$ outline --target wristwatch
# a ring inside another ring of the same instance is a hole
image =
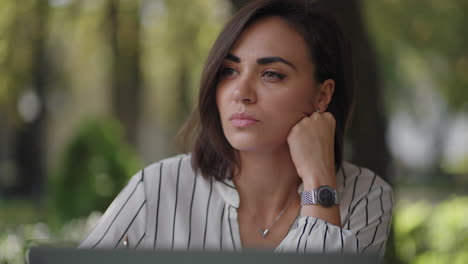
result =
[[[323,185],[318,188],[311,190],[307,190],[302,192],[301,195],[302,205],[312,205],[319,204],[325,207],[330,207],[335,204],[336,205],[340,204],[339,203],[338,193],[337,190],[327,185]]]

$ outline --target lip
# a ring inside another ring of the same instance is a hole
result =
[[[254,117],[250,115],[245,112],[240,112],[242,113],[236,112],[229,118],[229,121],[236,127],[248,127],[256,124],[256,123],[260,121],[254,118]]]

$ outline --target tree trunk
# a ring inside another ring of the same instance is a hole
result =
[[[391,157],[386,142],[387,121],[384,112],[382,93],[383,86],[380,80],[379,71],[375,50],[369,36],[363,20],[362,9],[362,3],[358,0],[351,0],[345,1],[333,0],[319,2],[329,6],[330,9],[335,11],[346,35],[350,38],[353,60],[353,64],[355,76],[355,104],[354,115],[348,133],[348,137],[350,142],[351,154],[350,160],[358,165],[370,168],[389,182],[392,183],[392,175],[388,173],[391,162]],[[391,229],[387,245],[386,256],[386,260],[391,263],[395,263],[395,246],[393,242],[393,229]]]
[[[127,142],[134,146],[137,144],[138,128],[138,124],[140,115],[141,84],[140,65],[140,39],[139,8],[139,1],[127,1],[109,0],[109,10],[110,43],[113,53],[111,92],[113,113],[120,122],[123,128]]]
[[[358,0],[346,1],[331,0],[322,3],[328,4],[332,10],[336,11],[343,27],[344,32],[346,33],[351,41],[351,46],[353,53],[353,65],[355,72],[355,98],[356,102],[354,115],[349,132],[351,147],[351,160],[357,164],[370,168],[376,172],[385,179],[390,180],[387,172],[390,161],[390,155],[385,141],[386,127],[387,122],[384,115],[384,109],[381,91],[382,87],[379,76],[379,69],[374,49],[366,30],[363,20],[361,9],[361,4]]]
[[[29,22],[28,27],[34,27],[30,31],[32,41],[31,44],[32,53],[31,62],[31,67],[25,71],[25,75],[30,77],[33,92],[37,97],[40,106],[37,114],[31,122],[26,121],[22,127],[18,129],[18,135],[16,139],[16,159],[19,177],[18,187],[14,192],[15,195],[30,197],[38,204],[42,201],[46,177],[46,159],[45,161],[46,145],[46,96],[48,69],[45,48],[46,26],[47,12],[48,5],[47,1],[38,0]],[[22,84],[22,81],[17,82]]]

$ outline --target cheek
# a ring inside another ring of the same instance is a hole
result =
[[[309,94],[301,93],[303,94],[295,93],[286,93],[282,95],[276,97],[270,103],[267,111],[273,116],[277,118],[274,125],[278,130],[289,130],[305,116],[304,112],[310,114],[314,111],[313,101],[313,97],[311,93]]]
[[[222,89],[218,89],[217,88],[215,97],[216,101],[217,110],[219,114],[219,116],[223,130],[225,127],[225,122],[227,122],[227,116],[229,113],[229,100],[228,100],[226,91]]]
[[[281,111],[284,115],[289,117],[298,116],[304,116],[303,112],[308,113],[312,113],[314,106],[314,97],[310,94],[304,94],[289,93],[279,96],[273,101],[271,105],[273,110],[277,111]]]
[[[218,111],[219,112],[221,113],[224,105],[225,103],[223,99],[224,94],[222,90],[217,88],[216,91],[215,98]]]
[[[269,125],[269,129],[271,132],[275,131],[274,135],[275,134],[281,138],[281,140],[285,140],[287,137],[292,127],[298,123],[304,116],[303,112],[306,111],[302,102],[300,106],[297,101],[293,100],[286,100],[289,98],[283,98],[283,100],[279,100],[272,104],[268,110],[271,121]]]

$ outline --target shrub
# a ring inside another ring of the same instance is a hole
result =
[[[128,180],[141,167],[141,163],[128,145],[124,143],[122,130],[118,122],[111,120],[88,120],[82,125],[65,150],[60,166],[51,179],[49,204],[52,205],[49,215],[53,215],[52,223],[59,224],[74,218],[88,216],[93,210],[104,211],[121,190]]]
[[[429,264],[433,263],[442,264],[446,263],[455,264],[468,263],[468,197],[453,197],[438,204],[433,205],[425,201],[421,201],[413,203],[402,203],[397,206],[394,217],[395,244],[397,257],[404,263],[413,263],[418,264],[422,263]]]

